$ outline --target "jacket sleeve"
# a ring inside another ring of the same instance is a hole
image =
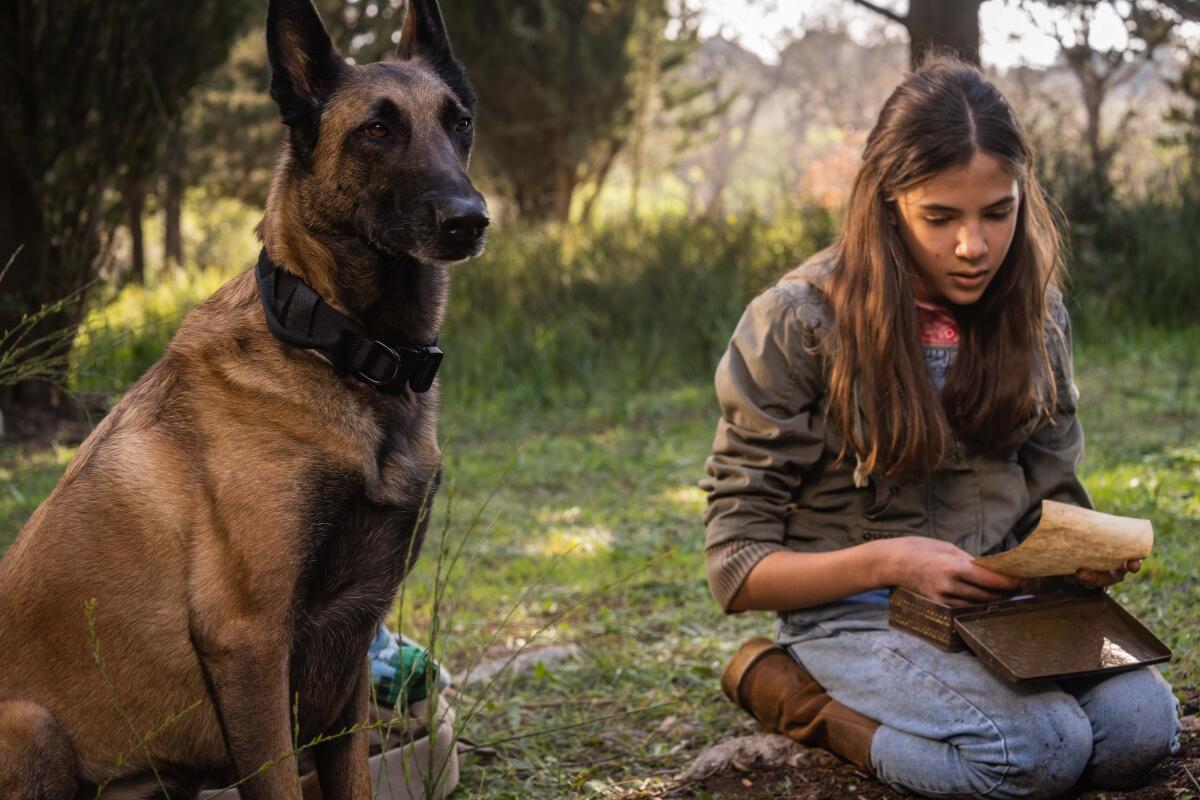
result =
[[[801,320],[798,309],[803,304],[777,285],[757,297],[746,309],[717,368],[715,382],[721,413],[701,489],[708,491],[705,550],[708,579],[712,595],[725,612],[753,566],[767,554],[783,549],[788,509],[803,468],[818,461],[824,449],[823,420],[819,405],[824,386],[819,358],[809,350],[812,330]]]
[[[1074,382],[1070,319],[1059,297],[1053,299],[1052,314],[1056,327],[1048,332],[1048,348],[1057,398],[1051,420],[1040,424],[1018,451],[1018,460],[1024,472],[1030,500],[1030,509],[1016,528],[1022,536],[1032,530],[1040,519],[1041,503],[1047,499],[1092,508],[1091,500],[1076,474],[1084,450],[1084,434],[1077,416],[1078,390]]]

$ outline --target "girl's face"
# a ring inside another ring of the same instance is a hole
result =
[[[915,188],[897,195],[895,205],[897,214],[894,220],[913,265],[913,288],[918,299],[927,302],[947,302],[959,305],[973,304],[980,299],[1002,264],[1015,234],[1019,193],[1017,180],[997,158],[977,150],[968,164],[942,172]]]

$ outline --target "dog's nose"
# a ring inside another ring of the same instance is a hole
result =
[[[480,238],[490,221],[485,206],[478,200],[471,198],[454,198],[437,207],[437,220],[440,231],[449,238],[461,241],[471,241]]]

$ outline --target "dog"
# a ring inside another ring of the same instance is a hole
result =
[[[368,647],[422,543],[426,510],[442,476],[436,434],[438,333],[446,304],[448,264],[482,252],[488,221],[486,203],[466,175],[474,134],[474,95],[449,42],[437,0],[410,0],[395,60],[352,66],[339,55],[311,0],[270,0],[266,27],[272,89],[287,131],[258,233],[264,246],[258,266],[227,283],[186,317],[161,359],[131,388],[81,446],[53,492],[33,514],[0,564],[0,797],[47,800],[94,797],[100,786],[107,797],[194,797],[204,783],[237,781],[244,800],[296,800],[301,797],[370,798],[366,732],[335,735],[368,719]],[[312,747],[317,777],[302,787],[291,752],[319,737],[331,737]]]

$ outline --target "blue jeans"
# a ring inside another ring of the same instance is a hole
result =
[[[1080,781],[1102,788],[1126,788],[1138,785],[1156,764],[1179,749],[1178,703],[1161,673],[1150,667],[1098,678],[1015,686],[997,678],[970,652],[947,653],[914,636],[888,627],[886,604],[846,601],[782,615],[778,624],[778,641],[841,703],[880,722],[871,750],[871,763],[880,779],[895,789],[933,797],[1058,798]]]

